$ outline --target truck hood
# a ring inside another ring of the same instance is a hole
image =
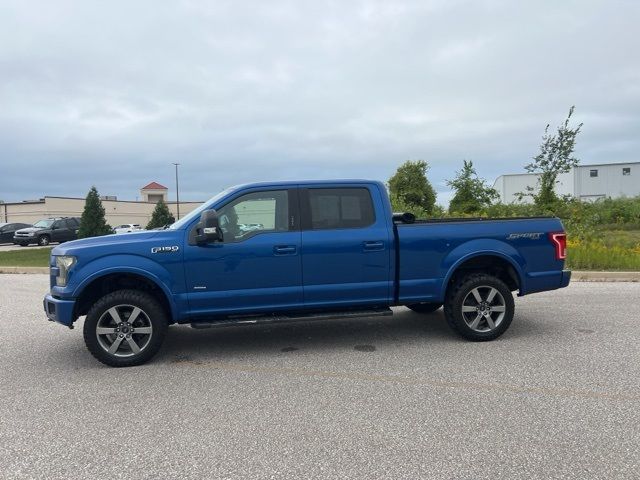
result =
[[[164,238],[176,238],[176,234],[180,231],[172,230],[160,230],[156,231],[146,231],[132,232],[125,235],[119,235],[113,234],[76,240],[64,243],[57,246],[52,250],[52,255],[75,255],[81,253],[89,253],[94,250],[99,250],[107,247],[116,248],[123,253],[136,249],[140,244],[157,237],[160,242]]]

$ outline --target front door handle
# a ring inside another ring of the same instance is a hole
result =
[[[367,241],[363,242],[363,250],[366,251],[379,251],[384,250],[384,242],[382,241]]]
[[[279,246],[274,246],[273,250],[275,255],[295,255],[297,251],[297,250],[296,246],[290,245],[281,245]]]

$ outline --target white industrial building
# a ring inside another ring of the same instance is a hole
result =
[[[570,195],[582,200],[591,201],[603,198],[633,197],[640,195],[640,161],[630,163],[620,163],[579,165],[567,173],[559,175],[555,190],[558,195]],[[538,190],[538,174],[509,174],[499,176],[494,183],[493,187],[498,193],[502,203],[519,203],[518,193],[527,191],[528,186]],[[530,196],[522,198],[522,202],[528,203],[533,200]]]

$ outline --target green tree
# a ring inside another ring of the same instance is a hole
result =
[[[472,214],[477,213],[489,206],[499,197],[497,191],[487,185],[484,179],[479,178],[471,160],[464,160],[462,169],[456,173],[455,178],[446,182],[455,192],[453,197],[450,202],[449,209],[450,213]]]
[[[388,183],[392,205],[395,211],[407,211],[413,213],[417,216],[425,216],[433,214],[436,200],[436,193],[434,189],[427,178],[428,165],[426,161],[420,160],[415,161],[407,161],[398,168],[396,172],[390,179]]]
[[[533,162],[525,166],[526,172],[539,174],[537,194],[532,188],[528,188],[528,192],[519,196],[532,195],[536,206],[547,209],[553,207],[559,199],[555,192],[555,187],[558,175],[569,171],[579,163],[579,159],[573,156],[577,136],[584,124],[580,123],[576,128],[570,128],[569,123],[576,107],[572,106],[564,123],[558,128],[556,134],[549,134],[549,123],[545,129],[539,154],[533,158]]]
[[[81,218],[78,234],[78,238],[85,238],[106,235],[112,233],[111,227],[106,223],[105,216],[105,210],[102,204],[96,187],[92,186],[86,197],[84,209]]]
[[[155,208],[152,214],[152,218],[145,228],[148,230],[165,226],[165,225],[169,225],[175,222],[175,219],[169,210],[165,202],[161,198]]]

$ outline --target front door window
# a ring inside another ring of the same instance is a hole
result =
[[[289,214],[288,203],[288,194],[286,190],[275,191],[255,192],[243,196],[229,203],[218,211],[219,222],[223,233],[225,243],[241,242],[260,233],[284,232],[289,230],[288,223]]]

